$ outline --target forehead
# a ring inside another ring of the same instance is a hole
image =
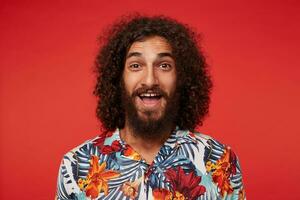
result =
[[[143,52],[147,51],[162,52],[172,52],[172,48],[170,44],[165,38],[158,36],[150,36],[152,37],[147,37],[141,40],[140,40],[133,42],[129,49],[127,53],[127,55],[132,52]]]

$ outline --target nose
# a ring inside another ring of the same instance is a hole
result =
[[[143,84],[149,87],[152,87],[158,85],[158,81],[156,71],[155,73],[155,68],[153,66],[149,66],[145,72]]]

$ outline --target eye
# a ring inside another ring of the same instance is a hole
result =
[[[142,66],[136,63],[132,63],[134,64],[130,64],[129,67],[131,70],[136,71],[140,70],[141,67]]]
[[[167,63],[161,63],[159,66],[162,70],[167,71],[172,69],[172,65]]]

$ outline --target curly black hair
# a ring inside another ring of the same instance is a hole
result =
[[[95,61],[95,70],[97,77],[97,82],[93,93],[98,99],[98,103],[96,111],[97,116],[100,120],[107,131],[112,131],[117,128],[123,128],[125,123],[125,111],[122,106],[121,87],[121,82],[125,61],[126,54],[133,42],[152,36],[159,36],[164,38],[168,41],[172,48],[172,54],[174,55],[177,74],[179,85],[179,108],[177,118],[174,123],[182,129],[194,130],[196,126],[202,126],[204,117],[208,114],[212,84],[205,57],[199,44],[200,35],[187,25],[180,23],[176,20],[165,16],[148,16],[137,14],[127,16],[123,16],[114,24],[107,29],[99,39],[100,43],[100,49]]]

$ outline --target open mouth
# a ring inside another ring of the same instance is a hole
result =
[[[159,102],[162,97],[163,96],[157,93],[143,93],[137,96],[139,96],[139,97],[146,106],[151,106],[155,105]]]

